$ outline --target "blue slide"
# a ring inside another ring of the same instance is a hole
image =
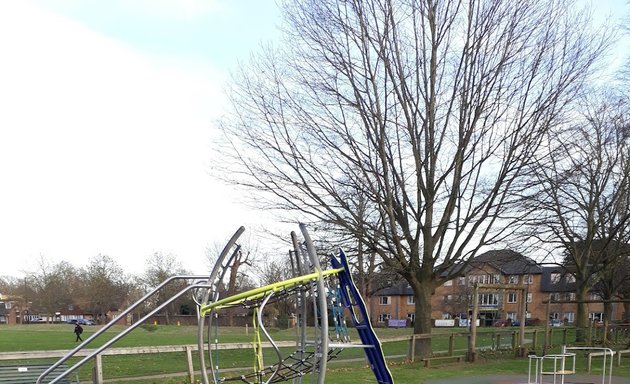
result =
[[[386,364],[385,359],[380,342],[371,325],[365,304],[352,278],[346,256],[341,250],[339,256],[340,261],[332,255],[331,262],[333,268],[344,268],[342,272],[338,274],[341,287],[341,300],[344,307],[348,308],[351,314],[353,324],[357,330],[363,345],[370,346],[364,349],[371,368],[379,384],[393,384],[393,378]]]

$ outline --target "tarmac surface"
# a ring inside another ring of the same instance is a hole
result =
[[[487,376],[468,377],[434,380],[427,381],[427,384],[528,384],[528,379],[527,375],[485,375]],[[565,375],[564,384],[624,384],[630,384],[630,377],[625,377],[613,376],[610,383],[607,376],[602,382],[602,375]],[[553,384],[553,378],[544,376],[542,384]],[[557,384],[561,383],[559,376],[556,380]]]

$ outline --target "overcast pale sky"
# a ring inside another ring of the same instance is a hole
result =
[[[0,275],[20,276],[25,272],[36,270],[40,255],[53,262],[65,260],[81,268],[89,258],[103,253],[112,257],[128,272],[142,272],[146,258],[157,251],[175,253],[186,269],[203,272],[206,268],[205,249],[211,244],[224,242],[238,226],[257,223],[258,214],[239,205],[234,191],[208,176],[215,122],[225,105],[222,89],[230,70],[263,42],[274,38],[279,16],[274,0],[0,0]],[[599,16],[612,12],[615,17],[626,13],[626,0],[603,0],[596,2]]]
[[[252,214],[234,200],[235,193],[208,175],[212,148],[213,123],[224,105],[223,87],[229,69],[265,40],[273,38],[279,15],[273,0],[112,0],[104,1],[76,0],[0,1],[0,275],[18,276],[36,269],[40,254],[54,262],[66,260],[77,266],[84,266],[89,258],[103,253],[115,258],[129,273],[142,271],[146,257],[157,251],[174,253],[189,270],[206,271],[205,250],[213,242],[224,242],[240,225],[252,223]]]

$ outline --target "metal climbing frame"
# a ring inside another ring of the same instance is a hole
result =
[[[563,346],[560,354],[549,354],[542,356],[530,355],[528,366],[528,384],[543,384],[543,377],[551,377],[553,384],[565,384],[565,376],[576,374],[576,353],[570,351],[587,350],[601,351],[603,358],[602,379],[601,384],[612,384],[612,369],[614,352],[611,348],[593,347],[571,347]],[[609,355],[611,360],[606,359]]]

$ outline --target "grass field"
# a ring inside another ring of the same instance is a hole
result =
[[[511,352],[482,349],[497,342],[496,329],[480,329],[478,344],[480,348],[480,360],[477,364],[439,365],[435,368],[424,368],[418,363],[408,363],[404,361],[408,350],[408,341],[385,342],[383,348],[396,383],[423,383],[431,379],[490,374],[527,374],[527,359],[514,359]],[[151,354],[103,357],[104,379],[120,378],[118,383],[155,384],[186,383],[183,377],[150,378],[143,380],[125,380],[121,378],[152,376],[186,372],[186,357],[184,353]],[[0,326],[0,352],[47,350],[69,350],[76,346],[72,325],[31,324],[20,326]],[[180,345],[196,344],[196,327],[186,326],[159,326],[136,329],[112,347],[120,347]],[[366,368],[362,350],[349,348],[342,353],[342,359],[358,358],[354,361],[332,362],[329,366],[326,383],[373,383],[374,379],[370,370]],[[220,354],[222,368],[251,366],[254,362],[251,350],[233,350]],[[220,333],[220,342],[250,342],[253,337],[242,328],[221,328]],[[434,351],[447,351],[449,343],[450,330],[441,330],[435,333],[432,344]],[[380,338],[386,340],[392,337],[410,334],[410,329],[377,329]],[[117,326],[106,332],[87,348],[97,348],[123,329]],[[272,329],[274,340],[281,341],[295,340],[295,330],[282,330]],[[614,368],[614,376],[630,377],[630,365],[627,361],[630,357],[626,357],[625,366]],[[81,381],[90,382],[92,364],[88,364],[78,370]],[[457,337],[455,341],[455,350],[465,350],[467,341],[466,337]],[[555,332],[553,344],[557,352],[565,336],[560,332]],[[500,345],[510,344],[509,330],[500,339]],[[98,327],[84,327],[84,340]],[[580,369],[584,369],[586,358],[580,358],[578,362]],[[542,332],[538,333],[538,347],[542,346]],[[595,374],[602,364],[595,362],[593,366]],[[14,364],[16,361],[0,361],[2,365]],[[568,331],[567,339],[571,340],[573,331]]]

